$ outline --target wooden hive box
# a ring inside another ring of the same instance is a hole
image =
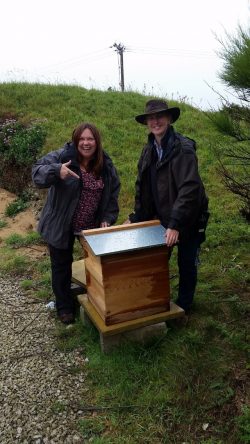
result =
[[[125,225],[121,225],[100,229],[83,231],[80,240],[84,249],[85,259],[87,296],[107,326],[110,325],[170,310],[170,295],[168,261],[168,248],[165,243],[164,236],[165,230],[157,220],[147,222]]]

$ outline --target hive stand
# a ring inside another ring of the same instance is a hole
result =
[[[71,281],[76,284],[83,288],[85,291],[86,289],[86,279],[85,266],[84,259],[80,259],[82,260],[75,261],[73,262],[72,267],[72,277]]]
[[[164,237],[165,230],[157,220],[143,223],[110,227],[96,230],[87,230],[83,232],[80,241],[83,247],[85,259],[73,264],[73,273],[72,280],[82,285],[86,285],[87,295],[78,295],[78,300],[81,306],[81,315],[87,325],[91,321],[99,331],[102,351],[106,352],[126,339],[138,340],[144,342],[147,338],[164,333],[166,326],[165,321],[179,317],[184,315],[184,311],[170,300],[168,264],[168,252]]]
[[[99,333],[101,350],[105,353],[108,353],[118,346],[127,341],[145,343],[155,337],[163,336],[167,330],[166,321],[184,316],[184,311],[174,303],[170,301],[170,310],[152,315],[128,321],[122,322],[107,326],[102,319],[88,298],[86,293],[77,297],[80,304],[80,315],[82,320],[86,327],[93,325],[96,327]]]

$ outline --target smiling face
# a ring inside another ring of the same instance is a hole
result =
[[[155,137],[158,143],[159,143],[166,132],[171,122],[171,116],[160,112],[159,113],[149,114],[151,115],[147,116],[146,121],[149,131],[154,134]]]
[[[97,146],[97,145],[96,141],[92,132],[89,128],[85,128],[82,132],[79,138],[78,147],[78,149],[79,153],[83,160],[83,163],[88,163],[94,156]]]

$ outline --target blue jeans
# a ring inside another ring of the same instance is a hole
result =
[[[198,257],[200,246],[200,240],[198,234],[188,240],[182,241],[178,244],[178,256],[179,278],[179,282],[178,297],[176,303],[188,313],[190,310],[193,300],[195,292],[197,281],[197,275]]]

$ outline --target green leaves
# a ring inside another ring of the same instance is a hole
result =
[[[44,127],[36,121],[31,121],[27,124],[21,123],[16,117],[0,120],[0,186],[19,195],[31,180],[30,174],[31,166],[39,155],[44,144],[46,136],[46,131]]]
[[[27,163],[31,164],[35,159],[45,141],[46,133],[45,128],[35,122],[35,124],[31,123],[27,126],[19,122],[15,119],[12,119],[6,120],[0,125],[0,152],[5,159],[12,160],[20,164],[27,165]]]

